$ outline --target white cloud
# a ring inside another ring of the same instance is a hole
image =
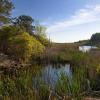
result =
[[[66,31],[66,29],[67,29],[73,26],[77,26],[83,24],[89,23],[93,22],[98,21],[100,20],[100,5],[97,5],[93,6],[87,6],[83,9],[81,9],[74,13],[75,14],[71,16],[69,20],[67,19],[63,21],[57,22],[56,22],[53,24],[47,27],[47,32],[50,33],[58,33],[56,32],[60,33]]]

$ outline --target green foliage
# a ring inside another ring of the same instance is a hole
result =
[[[50,44],[49,40],[45,37],[39,36],[38,39],[44,46],[49,46]]]
[[[35,33],[37,36],[44,37],[45,39],[46,35],[46,27],[38,25],[38,26],[35,27]]]
[[[48,46],[50,41],[47,39],[46,32],[46,27],[39,25],[37,26],[35,26],[35,35],[36,37],[43,45]]]
[[[90,80],[91,84],[91,86],[92,90],[96,91],[94,90],[99,91],[100,89],[100,74],[98,75],[93,79]]]
[[[97,69],[93,72],[95,72],[94,78],[93,76],[91,80],[90,80],[91,82],[91,86],[92,90],[100,90],[100,64],[98,65],[97,65],[95,69]]]
[[[22,16],[17,17],[13,20],[13,24],[20,29],[25,30],[23,31],[27,32],[31,34],[33,34],[34,26],[32,25],[33,21],[34,21],[32,17],[24,15],[20,15]]]
[[[15,36],[13,35],[17,34],[17,28],[13,26],[5,26],[1,28],[0,31],[0,46],[1,52],[2,50],[5,54],[7,51],[8,45],[8,41],[10,37]]]
[[[15,36],[23,33],[23,32],[20,28],[20,31],[17,27],[10,25],[12,26],[5,26],[0,29],[0,49],[2,52],[7,53],[8,46],[9,44],[8,45],[9,39],[9,38],[13,37],[17,37]]]
[[[90,41],[91,44],[94,45],[100,45],[100,33],[96,33],[92,35]]]
[[[99,64],[96,69],[98,74],[100,74],[100,64]]]
[[[12,26],[5,26],[6,27],[2,27],[0,30],[0,50],[5,53],[9,54],[10,56],[14,55],[12,56],[17,60],[24,62],[28,62],[28,61],[32,56],[32,58],[36,58],[40,57],[43,52],[45,48],[35,37],[26,32],[24,32],[20,29],[18,27]]]
[[[57,92],[59,94],[63,96],[66,95],[70,95],[70,84],[71,86],[70,82],[69,77],[63,73],[60,74],[62,75],[60,75],[56,85],[55,89]]]
[[[89,40],[84,40],[77,42],[75,42],[79,45],[88,45],[91,46],[89,45],[93,46],[91,45],[95,46],[93,45],[100,47],[100,33],[97,33],[93,34]]]
[[[39,90],[39,99],[42,100],[47,100],[49,96],[49,88],[46,84],[42,83],[41,85],[40,83]]]
[[[88,54],[86,53],[81,52],[77,51],[78,52],[74,52],[72,55],[72,62],[74,66],[78,66],[78,67],[82,65],[87,66],[87,64]]]
[[[43,45],[32,36],[31,37],[28,33],[24,33],[20,35],[16,35],[16,37],[14,36],[10,38],[9,39],[9,48],[8,52],[12,55],[14,55],[15,58],[21,60],[23,62],[28,62],[31,56],[34,56],[34,58],[41,55],[41,52],[42,54],[45,48]]]
[[[27,100],[35,100],[35,93],[32,87],[33,86],[32,82],[32,78],[33,78],[31,74],[33,73],[29,73],[27,70],[27,73],[24,69],[23,72],[21,69],[19,73],[17,73],[18,77],[14,77],[16,76],[14,75],[10,77],[9,75],[5,76],[7,75],[2,75],[2,78],[0,80],[0,98],[1,100],[1,96],[3,100],[24,100],[22,99]]]
[[[62,62],[71,61],[72,59],[71,53],[68,51],[63,52],[65,51],[61,52],[58,54],[58,58],[59,62]]]
[[[38,88],[39,89],[35,88],[37,87],[33,88],[34,87],[33,74],[34,67],[30,68],[28,66],[28,68],[20,70],[15,74],[10,76],[9,75],[5,75],[3,74],[1,79],[0,77],[0,98],[1,100],[1,96],[3,100],[47,100],[49,95],[49,89],[47,85],[43,82],[39,81]]]
[[[58,62],[63,63],[67,62],[72,60],[72,56],[70,52],[66,51],[62,51],[60,52],[56,55],[53,55],[52,59],[51,57],[51,62],[58,63]]]
[[[3,81],[1,81],[0,86],[0,94],[1,96],[10,95],[8,96],[13,95],[14,89],[15,89],[15,85],[14,81],[10,78],[9,77],[5,77]]]
[[[3,24],[9,21],[9,19],[11,12],[13,8],[13,5],[11,0],[0,0],[0,24]]]
[[[84,97],[80,94],[84,91],[85,84],[83,83],[86,78],[86,76],[84,72],[86,70],[82,70],[84,69],[83,68],[77,69],[76,70],[78,71],[74,72],[75,73],[71,76],[69,76],[63,73],[62,72],[58,80],[55,88],[57,93],[60,95],[64,96],[68,96],[75,99],[76,100],[83,100],[80,98]]]

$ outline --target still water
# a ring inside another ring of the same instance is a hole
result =
[[[54,87],[57,82],[59,78],[62,73],[69,77],[71,77],[72,73],[71,71],[70,64],[66,64],[64,65],[60,64],[56,65],[49,64],[49,65],[44,66],[46,67],[42,67],[42,69],[41,69],[39,74],[37,74],[34,76],[33,77],[33,82],[34,80],[33,84],[34,82],[37,86],[37,82],[38,80],[41,81],[39,80],[43,81],[51,87]]]
[[[57,87],[56,90],[58,90],[59,86],[57,84],[60,78],[62,73],[68,77],[70,78],[72,76],[71,67],[70,69],[70,64],[66,64],[64,65],[60,64],[54,65],[50,64],[48,65],[34,65],[30,67],[28,66],[19,70],[15,70],[14,72],[5,71],[5,72],[0,74],[0,100],[7,100],[10,98],[9,100],[43,100],[47,100],[49,93],[48,95],[49,91],[49,87],[53,89],[54,91],[56,86]],[[66,85],[63,89],[66,90],[67,90],[66,87],[67,87]],[[60,88],[63,87],[63,84],[60,84],[61,87]],[[63,92],[59,92],[62,93],[65,91],[62,90]],[[66,94],[67,92],[65,90]],[[4,99],[6,98],[7,98],[7,99]]]
[[[83,45],[85,46],[79,46],[79,51],[86,52],[88,52],[92,49],[97,49],[97,47],[95,46],[87,46]]]

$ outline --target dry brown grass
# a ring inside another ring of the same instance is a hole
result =
[[[89,97],[85,98],[85,100],[100,100],[100,98],[96,98]]]

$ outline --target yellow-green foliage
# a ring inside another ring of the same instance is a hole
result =
[[[37,38],[43,45],[47,46],[50,45],[50,42],[46,37],[40,36]]]
[[[26,33],[23,33],[19,35],[14,36],[9,39],[9,47],[8,51],[9,53],[14,55],[14,57],[17,57],[15,58],[21,61],[26,62],[30,59],[31,56],[37,57],[41,55],[41,52],[42,54],[45,48],[43,45],[32,36],[31,37],[28,33],[24,32]]]
[[[47,46],[51,43],[50,42],[47,37],[46,34],[46,27],[39,25],[40,26],[36,26],[35,29],[35,33],[37,38],[43,45]]]
[[[96,69],[99,74],[100,72],[100,64],[99,64]]]

